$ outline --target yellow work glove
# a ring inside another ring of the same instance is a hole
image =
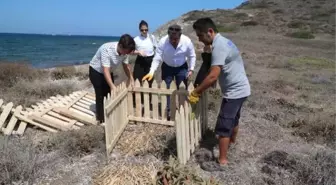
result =
[[[154,74],[153,73],[149,73],[143,77],[142,80],[143,81],[147,80],[150,81],[153,79]]]
[[[199,94],[194,91],[193,91],[189,94],[188,99],[191,104],[196,104],[199,100],[200,94]]]

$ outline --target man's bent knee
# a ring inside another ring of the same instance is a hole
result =
[[[233,118],[226,118],[219,115],[217,121],[215,129],[215,136],[216,134],[217,138],[224,137],[231,137],[233,130],[236,125],[235,124],[235,119]]]

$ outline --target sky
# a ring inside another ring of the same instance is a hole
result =
[[[165,1],[143,0],[118,0],[120,1],[112,0],[18,0],[0,0],[0,33],[28,33],[51,34],[93,35],[118,36],[127,33],[132,35],[139,34],[138,25],[141,20],[147,21],[149,25],[149,31],[154,32],[160,26],[192,10],[211,9],[231,9],[236,7],[245,0],[215,0],[211,1],[199,0],[171,0]]]

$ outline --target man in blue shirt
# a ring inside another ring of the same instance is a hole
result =
[[[214,84],[218,80],[221,90],[223,98],[215,129],[215,133],[219,141],[219,159],[215,162],[208,162],[201,165],[203,169],[210,171],[219,170],[228,163],[227,154],[230,143],[235,143],[238,130],[238,126],[241,110],[243,103],[251,93],[250,86],[245,70],[242,58],[238,49],[232,41],[222,36],[217,30],[216,26],[210,18],[200,18],[193,25],[193,27],[199,40],[204,43],[205,47],[211,46],[211,63],[208,75],[205,78],[188,97],[189,101],[192,103],[197,103],[201,93]]]

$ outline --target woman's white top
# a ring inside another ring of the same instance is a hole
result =
[[[153,56],[155,51],[154,47],[157,47],[157,42],[155,36],[151,34],[147,34],[147,37],[145,37],[141,35],[135,37],[134,40],[136,44],[136,50],[139,51],[143,51],[148,56]]]

